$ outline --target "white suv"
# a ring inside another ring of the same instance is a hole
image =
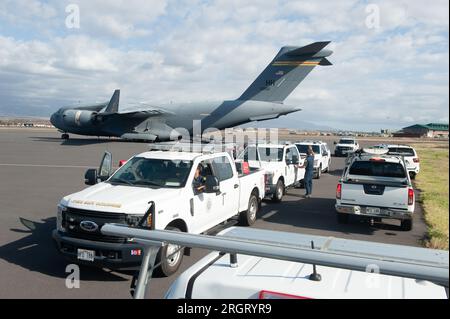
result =
[[[388,155],[402,156],[404,158],[407,169],[412,180],[416,178],[415,177],[420,171],[420,161],[417,153],[414,148],[408,145],[393,145],[382,144],[376,146],[381,147],[388,148]]]
[[[330,167],[331,161],[331,152],[328,146],[325,142],[319,141],[302,141],[295,144],[301,156],[305,157],[307,153],[307,149],[311,146],[314,153],[314,177],[319,179],[323,172],[328,172]]]

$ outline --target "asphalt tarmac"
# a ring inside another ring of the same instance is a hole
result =
[[[51,231],[55,228],[57,204],[62,197],[85,188],[84,173],[87,168],[97,167],[105,150],[111,151],[116,162],[148,149],[148,144],[105,139],[75,137],[63,142],[58,131],[47,129],[2,129],[0,131],[0,298],[130,298],[131,273],[81,267],[80,271],[81,279],[79,288],[67,289],[66,284],[68,262],[58,254],[51,237]],[[319,180],[314,180],[313,198],[303,199],[304,189],[291,189],[281,203],[264,202],[256,223],[251,227],[291,232],[414,246],[419,246],[426,231],[420,206],[416,203],[413,231],[402,231],[396,221],[372,225],[355,220],[346,226],[337,223],[334,209],[336,184],[341,174],[345,159],[333,157],[329,174],[323,174]],[[176,276],[166,278],[153,278],[150,284],[150,298],[162,298]],[[185,256],[179,272],[184,271],[208,252],[194,248],[190,256]],[[333,137],[325,137],[332,149]],[[27,220],[24,226],[20,218]],[[363,141],[362,146],[369,145]]]

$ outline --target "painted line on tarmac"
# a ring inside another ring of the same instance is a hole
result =
[[[262,216],[262,219],[266,219],[271,217],[272,216],[278,212],[275,210],[273,210],[269,212]]]
[[[58,165],[38,164],[20,164],[4,163],[0,163],[0,166],[15,167],[31,167],[50,168],[92,168],[89,166],[84,166],[64,165]]]

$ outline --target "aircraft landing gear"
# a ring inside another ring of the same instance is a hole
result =
[[[61,138],[65,140],[68,140],[69,138],[69,134],[65,133],[61,135]]]

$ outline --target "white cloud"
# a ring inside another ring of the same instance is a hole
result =
[[[156,1],[94,1],[80,0],[81,30],[64,30],[65,7],[69,2],[47,1],[46,3],[35,0],[28,4],[23,1],[8,1],[0,3],[0,22],[2,26],[0,38],[0,97],[2,101],[0,113],[11,107],[44,107],[49,105],[54,109],[61,103],[67,103],[106,100],[115,88],[121,88],[122,104],[146,100],[156,104],[171,101],[192,101],[237,98],[268,63],[283,45],[304,45],[312,41],[332,40],[330,47],[335,52],[330,58],[334,66],[316,68],[285,102],[303,107],[303,111],[288,117],[318,122],[323,121],[338,127],[367,126],[399,126],[405,122],[434,121],[448,117],[448,1],[433,1],[424,6],[422,1],[371,1],[380,7],[380,28],[375,30],[365,27],[367,1],[354,0],[332,1],[245,1],[213,1],[185,0],[177,2]]]

